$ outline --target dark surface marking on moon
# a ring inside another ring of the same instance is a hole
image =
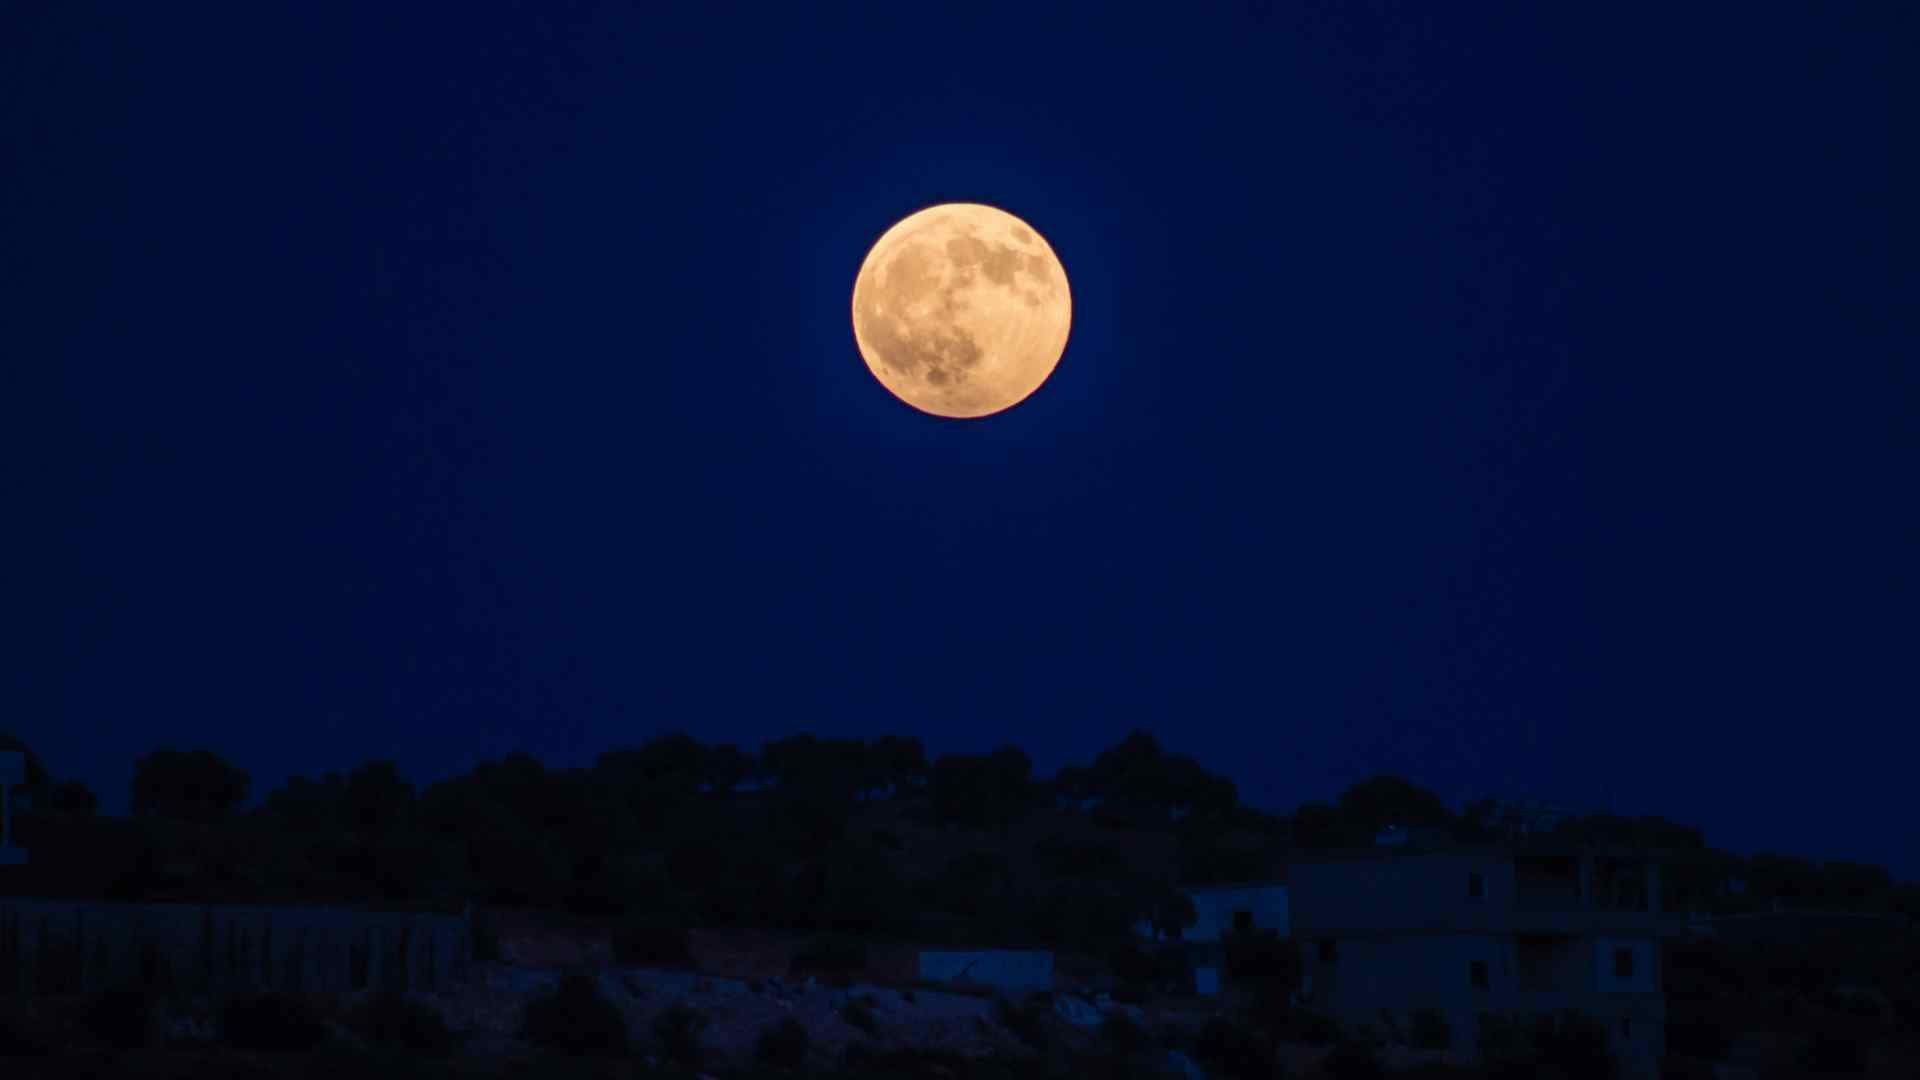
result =
[[[863,312],[863,329],[882,363],[903,379],[918,379],[941,389],[966,382],[972,369],[978,366],[982,354],[976,340],[962,328],[950,324],[912,328],[900,319]]]
[[[1016,249],[1005,245],[990,245],[971,235],[950,238],[945,246],[948,254],[957,267],[969,270],[976,267],[991,281],[1002,286],[1011,286],[1014,275],[1020,267],[1021,255]]]
[[[1032,235],[1025,229],[1017,225],[1010,228],[1011,234],[1017,242],[1026,243],[1030,241]]]

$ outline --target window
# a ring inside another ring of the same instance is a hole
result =
[[[1319,944],[1320,961],[1324,964],[1334,964],[1337,959],[1336,941],[1332,939],[1322,939]]]
[[[1475,960],[1470,962],[1470,980],[1472,988],[1485,990],[1489,988],[1488,965],[1486,961]]]
[[[1472,899],[1482,899],[1485,895],[1484,879],[1482,873],[1477,872],[1469,872],[1467,890],[1468,897]]]
[[[1629,948],[1615,948],[1614,953],[1614,975],[1618,978],[1632,978],[1634,973],[1633,950]]]
[[[1245,909],[1233,911],[1232,924],[1235,932],[1247,932],[1253,929],[1252,911]]]

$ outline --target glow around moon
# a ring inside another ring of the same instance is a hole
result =
[[[1019,218],[986,204],[956,203],[933,206],[909,216],[887,230],[869,252],[857,276],[851,305],[855,338],[868,369],[892,393],[915,408],[944,418],[976,418],[1002,411],[1030,396],[1051,374],[1065,349],[1071,321],[1071,300],[1064,268],[1045,239]]]

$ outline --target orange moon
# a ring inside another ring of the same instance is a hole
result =
[[[1071,323],[1071,300],[1065,271],[1051,247],[1032,227],[1006,211],[980,204],[951,202],[920,210],[892,226],[875,243],[860,268],[853,291],[852,316],[855,339],[867,368],[889,392],[916,409],[945,418],[978,418],[1000,412],[1027,398],[1051,375],[1064,351]]]

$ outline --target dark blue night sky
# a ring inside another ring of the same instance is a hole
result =
[[[135,756],[163,746],[212,748],[252,773],[255,789],[385,756],[423,783],[522,748],[561,766],[674,729],[749,749],[781,734],[920,735],[930,754],[1021,744],[1044,776],[1143,728],[1236,781],[1246,802],[1283,812],[1377,772],[1401,773],[1452,800],[1490,792],[1697,824],[1718,848],[1869,860],[1920,877],[1920,814],[1914,814],[1920,438],[1913,5],[873,4],[10,4],[0,19],[0,389],[6,399],[7,643],[0,713],[57,774],[82,778],[122,813]],[[889,397],[858,359],[847,304],[865,250],[894,220],[936,201],[986,201],[1032,222],[1058,251],[1074,289],[1074,333],[1053,379],[1015,409],[979,422],[938,421]]]

